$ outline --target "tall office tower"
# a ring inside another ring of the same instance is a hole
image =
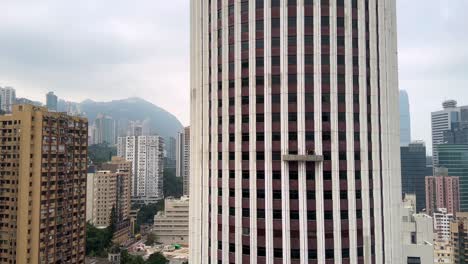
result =
[[[458,212],[455,219],[450,225],[451,239],[451,244],[453,247],[453,264],[462,264],[468,262],[468,212]]]
[[[460,122],[464,123],[468,121],[468,106],[457,107],[457,102],[454,100],[450,100],[443,102],[443,110],[437,111],[431,113],[432,136],[433,152],[433,157],[434,165],[438,167],[438,154],[437,149],[435,146],[439,144],[445,143],[444,136],[444,131],[450,130],[457,127]]]
[[[459,177],[452,176],[448,176],[448,170],[444,168],[436,168],[435,176],[426,176],[425,180],[426,196],[426,212],[431,215],[440,208],[444,208],[451,214],[455,214],[460,211],[460,198],[459,181]]]
[[[11,114],[0,116],[0,183],[1,187],[0,196],[0,263],[84,263],[85,249],[87,151],[87,119],[72,117],[62,113],[48,112],[46,108],[29,105],[15,105]]]
[[[411,126],[410,111],[409,100],[407,92],[404,90],[400,90],[399,99],[400,105],[399,103],[400,111],[400,146],[406,146],[410,144],[411,140]]]
[[[0,87],[0,109],[5,112],[9,113],[13,110],[13,106],[16,102],[16,91],[14,88],[10,87]]]
[[[458,124],[457,122],[455,127],[453,127],[449,130],[444,131],[444,143],[449,144],[468,144],[468,123],[466,122],[459,122]]]
[[[110,145],[115,145],[116,143],[116,137],[115,135],[116,131],[115,120],[112,119],[112,117],[99,114],[95,120],[94,122],[94,126],[96,130],[95,137],[95,143],[98,144],[104,144],[106,143]]]
[[[190,127],[185,127],[182,131],[178,133],[176,151],[176,177],[183,177],[183,194],[188,196],[190,191],[189,189],[190,163]]]
[[[167,141],[167,144],[165,144],[166,148],[165,151],[166,155],[165,160],[165,168],[168,169],[176,169],[177,162],[176,159],[176,147],[177,143],[176,142],[176,138],[172,137],[169,137]]]
[[[426,165],[426,150],[424,142],[420,141],[415,141],[406,146],[401,146],[401,178],[402,194],[416,194],[416,212],[420,212],[425,206],[426,200],[425,183],[425,179],[427,170]]]
[[[49,111],[57,111],[58,107],[58,97],[52,92],[50,92],[46,94],[46,107],[47,107]]]
[[[132,201],[146,203],[144,204],[154,203],[163,198],[164,149],[164,141],[162,137],[155,135],[151,136],[137,136],[119,137],[117,147],[117,155],[124,158],[128,161],[132,162],[133,173],[132,186]]]
[[[395,0],[318,1],[254,0],[241,1],[223,0],[193,0],[191,4],[191,142],[190,183],[190,263],[401,263],[401,181],[400,172]]]
[[[468,144],[440,144],[434,146],[439,156],[439,166],[446,168],[448,171],[448,175],[453,176],[458,176],[459,180],[460,207],[460,211],[464,212],[468,212]]]

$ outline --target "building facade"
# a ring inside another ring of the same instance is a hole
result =
[[[431,215],[440,208],[445,208],[449,214],[455,214],[460,211],[460,198],[459,181],[459,177],[454,176],[452,177],[447,175],[447,169],[444,169],[445,172],[441,173],[440,169],[436,169],[436,173],[439,172],[437,176],[426,176],[425,182],[426,192],[426,212]]]
[[[94,138],[95,142],[93,143],[98,144],[104,144],[115,145],[116,143],[116,128],[115,121],[112,117],[99,114],[95,120],[94,122],[95,132]]]
[[[48,112],[46,108],[29,105],[14,105],[11,114],[0,116],[0,189],[0,263],[84,263],[85,251],[87,151],[87,120],[60,113]]]
[[[14,88],[10,87],[0,87],[0,109],[5,112],[9,113],[12,112],[13,106],[16,102],[16,91]]]
[[[419,212],[425,207],[426,200],[425,183],[425,179],[427,170],[426,165],[426,148],[424,142],[415,141],[406,146],[400,146],[401,154],[401,166],[402,188],[402,194],[416,194],[416,211]]]
[[[117,155],[132,163],[133,172],[131,193],[132,197],[132,200],[147,203],[153,203],[163,198],[163,184],[164,162],[164,141],[162,137],[155,135],[151,136],[137,136],[119,137],[117,147]]]
[[[439,157],[439,166],[446,168],[448,171],[448,175],[455,176],[459,178],[459,191],[460,207],[460,211],[464,212],[468,212],[468,145],[464,144],[441,144],[434,146],[437,150]]]
[[[182,177],[183,183],[183,195],[188,196],[190,192],[189,184],[190,180],[190,127],[184,127],[183,131],[179,132],[177,137],[176,152],[176,177]]]
[[[50,92],[46,94],[46,107],[47,107],[49,111],[57,111],[58,109],[58,97],[52,92]]]
[[[450,100],[443,102],[443,110],[437,111],[431,113],[432,138],[433,150],[433,157],[434,165],[439,167],[438,158],[438,154],[437,150],[436,145],[445,143],[444,134],[445,131],[452,130],[452,128],[456,128],[460,122],[468,122],[468,106],[464,106],[458,107],[456,100]]]
[[[179,199],[175,199],[171,198],[165,200],[164,212],[159,212],[154,218],[154,224],[152,230],[156,236],[156,241],[163,244],[168,245],[177,244],[188,245],[189,223],[189,200],[186,196]]]
[[[400,109],[400,146],[408,146],[411,142],[411,124],[410,109],[408,93],[404,90],[400,90],[399,99],[400,105],[399,103]]]
[[[453,213],[449,213],[446,208],[441,208],[436,211],[433,212],[434,227],[435,235],[435,241],[446,242],[450,242],[450,224],[454,218],[454,214]]]
[[[321,1],[301,0],[230,1],[191,0],[191,78],[190,247],[190,263],[401,263],[401,192],[396,37],[396,0]]]
[[[450,227],[451,237],[451,244],[453,247],[453,264],[462,264],[468,262],[468,212],[461,212],[456,215],[455,221],[451,223]]]

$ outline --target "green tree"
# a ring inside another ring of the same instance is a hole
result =
[[[111,210],[109,221],[109,226],[107,227],[108,229],[112,234],[115,233],[117,225],[118,220],[117,218],[117,214],[115,206],[113,206]]]
[[[154,220],[154,217],[158,211],[164,210],[164,202],[165,201],[161,200],[156,203],[147,205],[141,205],[139,209],[140,209],[137,215],[137,218],[135,227],[135,231],[139,233],[140,227],[143,224],[153,224]]]
[[[147,236],[146,242],[145,244],[146,246],[150,246],[154,245],[154,242],[155,244],[157,238],[155,234],[152,232],[150,232]]]
[[[109,146],[109,144],[105,143],[103,144],[92,145],[88,147],[88,155],[90,160],[95,164],[101,164],[110,161],[112,157],[113,156],[117,155],[117,151],[116,147]]]
[[[125,250],[121,252],[121,264],[145,264],[145,262],[141,256],[134,256],[129,254],[128,251]]]
[[[165,264],[169,263],[169,259],[168,261],[161,253],[157,252],[158,253],[154,253],[151,255],[150,256],[146,262],[146,264]]]
[[[107,257],[107,249],[112,246],[112,240],[113,234],[110,230],[106,229],[99,229],[95,227],[91,224],[87,222],[86,229],[86,255],[89,256]]]
[[[183,181],[182,177],[176,177],[175,173],[175,169],[169,169],[165,168],[164,171],[164,195],[165,197],[169,197],[171,196],[177,198],[181,197],[183,194]]]

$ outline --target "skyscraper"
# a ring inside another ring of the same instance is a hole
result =
[[[444,131],[450,130],[459,126],[460,122],[468,122],[468,106],[457,107],[457,102],[454,100],[448,100],[443,102],[443,110],[437,111],[431,113],[432,138],[433,150],[433,157],[434,165],[437,166],[439,165],[438,160],[438,154],[437,150],[436,145],[445,143],[444,135]]]
[[[95,120],[94,123],[95,130],[95,134],[94,141],[95,139],[95,144],[104,144],[115,145],[116,143],[116,128],[115,121],[112,117],[103,115],[104,114],[99,114]]]
[[[455,221],[450,224],[451,240],[451,244],[453,247],[453,264],[462,264],[468,262],[468,212],[464,212],[462,213],[457,213]]]
[[[410,144],[411,140],[411,128],[410,111],[409,100],[407,92],[404,90],[400,90],[399,98],[400,100],[400,105],[399,103],[400,109],[400,146],[406,146]]]
[[[191,4],[191,88],[190,263],[402,263],[400,226],[401,184],[400,172],[395,0],[369,1],[303,1],[267,0],[263,1],[193,0]]]
[[[14,105],[12,114],[0,116],[0,187],[0,263],[84,263],[85,251],[87,151],[87,119],[72,117],[62,113],[48,112],[46,108],[29,105]]]
[[[119,137],[117,147],[117,155],[124,158],[128,161],[132,162],[133,173],[132,186],[132,201],[145,203],[147,204],[156,202],[164,197],[163,192],[164,154],[164,141],[162,137],[155,135],[150,136],[137,136]]]
[[[435,211],[440,208],[444,208],[448,213],[453,215],[460,211],[460,202],[459,181],[459,177],[453,176],[448,176],[448,170],[444,168],[436,168],[435,176],[426,176],[425,182],[426,194],[426,212],[432,216]]]
[[[13,110],[13,106],[16,102],[16,91],[14,88],[10,87],[0,87],[0,109],[5,112],[9,113]]]
[[[448,175],[453,176],[458,176],[459,178],[460,207],[460,211],[464,212],[468,212],[468,144],[439,144],[435,146],[439,156],[439,166],[443,167],[448,169]]]
[[[46,96],[46,105],[50,112],[51,111],[57,111],[58,103],[58,97],[52,92],[48,92]]]
[[[185,127],[182,131],[178,133],[176,151],[176,177],[183,177],[183,194],[188,196],[190,192],[189,184],[190,180],[190,127]]]
[[[416,212],[421,212],[422,209],[425,208],[426,200],[425,183],[425,179],[427,171],[426,162],[426,148],[424,142],[420,141],[415,141],[406,146],[401,146],[401,162],[402,194],[416,194]]]

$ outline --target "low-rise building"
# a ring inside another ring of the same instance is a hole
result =
[[[169,198],[165,200],[165,208],[164,212],[159,212],[154,218],[154,222],[153,231],[156,236],[156,240],[158,243],[169,244],[173,244],[175,243],[183,245],[187,245],[188,241],[189,229],[188,231],[189,223],[189,201],[188,197],[184,197],[177,199]]]
[[[432,263],[434,258],[434,249],[433,242],[434,238],[433,229],[433,221],[431,216],[421,213],[416,213],[416,203],[414,195],[407,195],[403,201],[402,216],[402,234],[403,256],[403,263]]]

